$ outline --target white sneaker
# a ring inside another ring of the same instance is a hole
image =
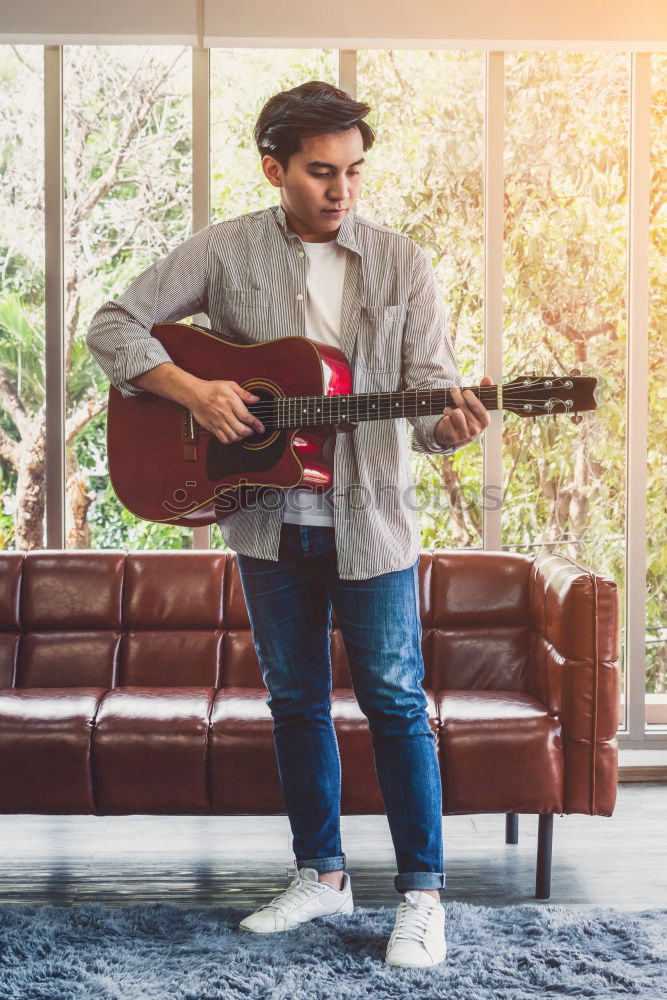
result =
[[[445,909],[442,903],[427,893],[419,890],[412,890],[404,893],[405,899],[398,905],[394,928],[388,942],[385,958],[388,965],[406,967],[433,966],[444,960],[447,951],[445,936]]]
[[[343,887],[337,891],[330,883],[318,881],[318,872],[313,868],[305,867],[298,870],[298,874],[291,882],[289,887],[268,903],[260,907],[241,921],[239,927],[245,930],[260,933],[270,933],[288,930],[302,923],[321,916],[329,916],[337,914],[351,914],[354,909],[349,873],[343,872]]]

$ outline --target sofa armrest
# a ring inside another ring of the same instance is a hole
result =
[[[529,574],[529,601],[531,621],[530,657],[528,667],[531,690],[561,722],[565,768],[564,811],[611,815],[616,799],[620,674],[618,661],[620,654],[620,602],[617,584],[563,557],[553,554],[542,554],[536,559]]]

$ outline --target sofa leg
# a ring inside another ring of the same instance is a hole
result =
[[[538,837],[536,883],[535,897],[539,899],[549,899],[551,890],[551,869],[553,822],[553,814],[540,814],[538,818]]]
[[[518,813],[506,813],[506,830],[505,834],[506,840],[506,844],[518,844]]]

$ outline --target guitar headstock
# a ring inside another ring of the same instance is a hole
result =
[[[534,417],[543,415],[572,414],[575,422],[581,422],[580,411],[596,410],[597,406],[594,394],[597,378],[581,375],[578,369],[573,369],[568,375],[562,376],[551,375],[539,376],[535,374],[520,376],[503,385],[502,398],[503,408],[525,417]]]

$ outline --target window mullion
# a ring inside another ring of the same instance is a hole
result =
[[[63,225],[63,119],[62,46],[47,45],[44,49],[44,158],[45,282],[45,395],[46,463],[45,473],[46,491],[46,547],[50,549],[64,549],[65,532],[64,366],[64,262]]]
[[[503,360],[503,257],[504,206],[503,199],[504,175],[504,52],[486,52],[485,61],[484,181],[484,374],[490,375],[495,385],[502,382]],[[498,489],[502,490],[503,479],[502,458],[502,437],[503,411],[490,411],[490,424],[483,437],[483,498],[488,495],[489,487],[493,487],[492,495],[495,501]],[[502,503],[488,504],[483,504],[483,549],[497,551],[502,549]]]
[[[625,630],[627,721],[630,740],[645,739],[645,661],[647,538],[647,492],[649,273],[650,123],[651,101],[651,54],[632,52],[631,57],[631,77],[629,165],[628,307],[626,425],[626,529]]]
[[[192,201],[192,226],[194,233],[207,226],[210,220],[210,49],[204,47],[201,41],[201,31],[203,23],[203,1],[199,0],[199,44],[192,49],[192,140],[193,144],[192,165],[193,196]],[[211,545],[211,525],[193,529],[193,549],[209,549]],[[201,325],[209,326],[208,318],[201,314],[194,317],[195,322]]]
[[[357,50],[339,50],[339,87],[350,95],[353,100],[357,99]]]

